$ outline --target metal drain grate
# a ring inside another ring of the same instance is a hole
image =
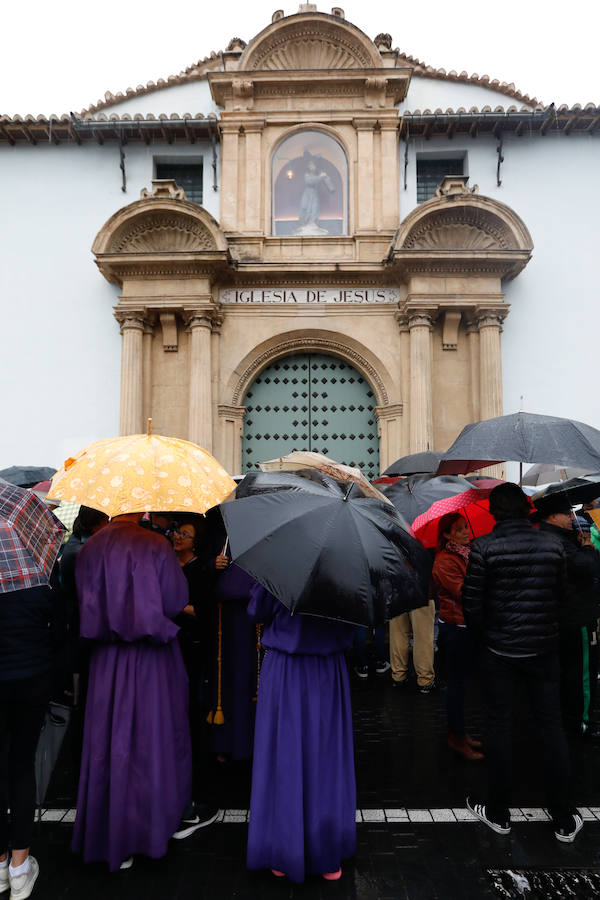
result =
[[[496,895],[503,898],[527,898],[527,900],[566,900],[570,898],[596,898],[600,896],[600,869],[563,869],[490,869],[487,873]]]

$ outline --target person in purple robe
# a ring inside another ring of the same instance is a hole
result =
[[[248,869],[270,868],[276,876],[286,876],[295,882],[303,882],[307,875],[320,874],[330,881],[341,877],[341,861],[353,855],[356,847],[356,802],[351,701],[346,651],[352,646],[354,627],[348,624],[304,615],[293,615],[261,586],[252,588],[248,613],[254,621],[264,622],[263,645],[266,650],[260,678],[256,719],[247,858]]]
[[[106,861],[111,871],[131,866],[133,853],[156,858],[163,856],[191,794],[191,754],[188,713],[188,682],[173,620],[189,602],[187,582],[169,541],[139,526],[140,514],[119,516],[88,540],[77,557],[76,578],[80,607],[81,636],[94,641],[91,657],[77,808],[72,849],[83,854],[84,861]]]

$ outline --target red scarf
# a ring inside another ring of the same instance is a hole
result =
[[[457,555],[462,557],[468,562],[470,551],[470,545],[465,545],[459,544],[451,540],[448,540],[444,549]]]

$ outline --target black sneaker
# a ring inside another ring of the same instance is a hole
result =
[[[207,826],[213,823],[217,818],[219,811],[217,808],[204,804],[193,803],[186,809],[177,829],[172,836],[175,839],[185,839],[199,829]]]
[[[360,679],[367,679],[369,674],[368,666],[357,666],[353,668],[355,673]]]
[[[473,802],[468,796],[466,802],[468,808],[481,822],[485,824],[495,832],[499,834],[506,835],[510,833],[511,829],[510,819],[500,822],[493,820],[488,814],[485,805]]]
[[[406,688],[409,683],[409,679],[406,677],[402,679],[397,680],[392,677],[392,687],[399,689]]]
[[[420,685],[418,688],[419,692],[423,694],[427,694],[433,691],[436,687],[435,679],[424,685]]]
[[[555,824],[555,836],[560,842],[570,843],[574,841],[576,836],[583,827],[584,824],[582,816],[577,812],[569,816],[561,825]]]
[[[386,660],[377,660],[376,663],[375,670],[377,675],[383,675],[387,673],[391,668],[390,663]]]

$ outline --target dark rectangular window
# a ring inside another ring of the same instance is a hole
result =
[[[421,203],[433,197],[436,188],[442,181],[446,175],[464,175],[464,160],[461,158],[449,158],[447,159],[417,159],[417,202]]]
[[[203,168],[202,163],[163,163],[157,162],[156,167],[156,179],[173,179],[179,187],[183,189],[188,200],[201,205],[203,197]]]

